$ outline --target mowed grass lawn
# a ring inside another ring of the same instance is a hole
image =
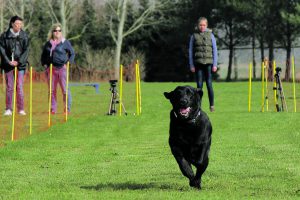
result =
[[[134,116],[134,84],[126,84],[125,106],[128,110],[129,116],[106,116],[110,95],[108,83],[102,83],[100,87],[101,93],[96,95],[92,88],[84,87],[72,87],[73,101],[73,110],[68,122],[64,124],[62,115],[55,116],[55,123],[49,130],[41,128],[42,123],[47,124],[47,116],[42,121],[34,122],[33,136],[25,136],[14,142],[9,141],[9,131],[3,137],[5,141],[0,150],[0,199],[152,199],[300,199],[300,114],[291,112],[274,113],[274,103],[270,103],[270,112],[260,112],[261,96],[260,83],[253,83],[252,112],[248,113],[248,87],[246,81],[237,83],[214,83],[216,107],[216,112],[208,113],[213,125],[213,134],[209,166],[203,177],[202,185],[203,189],[199,191],[188,187],[188,181],[181,173],[175,160],[171,154],[168,144],[168,135],[170,103],[164,98],[163,92],[172,90],[178,85],[184,85],[184,83],[142,83],[142,116]],[[289,111],[293,110],[291,84],[285,84],[285,90]],[[203,110],[208,111],[208,101],[206,87],[203,102]],[[297,106],[300,113],[300,88],[297,84]],[[1,117],[2,122],[9,119]],[[26,124],[24,129],[25,133],[28,128]],[[33,121],[38,121],[36,116]]]

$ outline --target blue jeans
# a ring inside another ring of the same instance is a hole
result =
[[[214,94],[212,84],[212,66],[211,64],[207,64],[203,65],[201,64],[199,64],[195,66],[195,72],[196,78],[197,88],[203,88],[203,82],[205,78],[208,94],[210,106],[214,106]]]

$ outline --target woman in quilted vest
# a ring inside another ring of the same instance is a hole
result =
[[[191,35],[189,45],[189,64],[191,72],[196,74],[196,79],[197,87],[202,89],[204,79],[205,79],[208,92],[209,101],[210,105],[210,111],[213,112],[215,111],[214,102],[214,94],[212,84],[212,72],[217,72],[217,47],[215,38],[211,30],[207,28],[208,22],[206,18],[200,17],[198,21],[197,26],[194,33]]]

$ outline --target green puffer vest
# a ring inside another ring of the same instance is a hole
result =
[[[198,32],[194,33],[194,40],[195,38],[194,45],[194,60],[195,64],[212,64],[213,62],[212,46],[211,31],[207,31],[203,32]]]

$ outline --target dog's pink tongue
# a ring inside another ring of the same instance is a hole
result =
[[[189,112],[190,108],[190,107],[186,108],[182,108],[180,109],[180,113],[185,114]]]

